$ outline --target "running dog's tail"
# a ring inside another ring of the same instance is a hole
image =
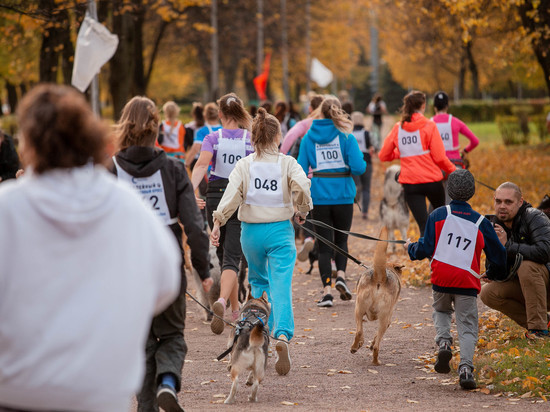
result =
[[[259,347],[263,346],[265,340],[264,333],[264,325],[262,324],[258,324],[253,327],[253,328],[250,333],[249,338],[249,345],[252,347]]]
[[[373,281],[378,284],[385,283],[387,275],[386,274],[386,251],[388,243],[384,241],[381,241],[377,243],[374,255],[374,270]],[[387,240],[388,236],[388,230],[386,226],[383,226],[379,235],[379,239],[383,240]]]

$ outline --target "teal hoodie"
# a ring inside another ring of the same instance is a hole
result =
[[[360,175],[365,172],[366,164],[357,142],[353,134],[346,134],[338,130],[331,119],[318,119],[313,121],[309,130],[302,140],[298,158],[298,162],[307,175],[311,169],[324,173],[349,172],[350,176],[330,177],[312,177],[311,193],[314,205],[324,205],[353,204],[356,193],[356,187],[351,175]]]

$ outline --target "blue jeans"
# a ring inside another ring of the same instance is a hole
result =
[[[271,304],[271,314],[269,320],[269,327],[275,337],[285,335],[289,341],[294,335],[294,320],[292,304],[292,278],[296,257],[296,250],[294,238],[294,229],[291,222],[287,220],[273,223],[250,223],[242,222],[241,229],[241,245],[248,264],[248,278],[253,298],[259,298],[265,290]]]

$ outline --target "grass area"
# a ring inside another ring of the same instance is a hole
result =
[[[508,318],[498,312],[492,310],[481,314],[477,357],[474,361],[476,365],[478,382],[485,393],[501,394],[513,398],[538,398],[543,401],[550,399],[550,347],[548,339],[527,340],[524,336],[524,330]]]
[[[502,140],[496,122],[481,122],[477,123],[469,123],[468,126],[473,133],[480,139],[480,143],[485,144],[501,144]],[[463,138],[466,145],[467,143],[467,139],[461,137],[461,144]]]

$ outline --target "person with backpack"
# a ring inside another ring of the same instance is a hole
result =
[[[193,189],[184,164],[154,146],[157,136],[159,118],[154,103],[146,97],[136,96],[126,104],[116,128],[119,151],[113,158],[112,172],[121,180],[134,187],[155,212],[160,220],[171,230],[177,242],[182,259],[180,275],[181,287],[177,298],[168,308],[153,319],[145,347],[146,355],[146,370],[143,385],[137,396],[138,411],[146,411],[157,410],[159,405],[166,411],[183,411],[178,403],[177,394],[181,388],[181,373],[187,352],[187,346],[184,339],[187,279],[185,271],[184,253],[182,243],[182,223],[191,251],[191,263],[198,273],[205,291],[209,290],[213,282],[210,276],[208,248],[208,238],[203,229],[203,220],[197,207]]]

